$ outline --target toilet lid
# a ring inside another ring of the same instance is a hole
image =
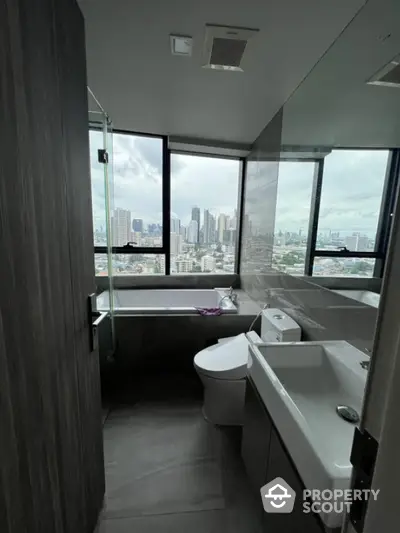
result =
[[[220,379],[241,379],[245,377],[247,372],[248,350],[248,341],[245,334],[241,334],[230,340],[221,344],[214,345],[199,352],[194,359],[194,364],[198,371],[203,374]]]

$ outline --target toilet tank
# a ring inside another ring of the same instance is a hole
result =
[[[294,320],[281,310],[276,308],[269,308],[262,311],[261,324],[261,337],[263,342],[286,342],[301,341],[301,328]]]

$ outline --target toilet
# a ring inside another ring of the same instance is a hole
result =
[[[247,367],[249,343],[292,342],[301,340],[301,328],[294,320],[281,310],[274,308],[264,309],[261,315],[261,338],[253,331],[225,339],[219,339],[218,343],[197,353],[194,359],[194,366],[204,386],[204,393],[203,416],[210,422],[217,425],[243,425]]]

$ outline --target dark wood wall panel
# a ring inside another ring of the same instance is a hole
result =
[[[86,313],[86,296],[94,289],[87,121],[86,78],[84,51],[84,28],[81,14],[74,0],[0,0],[0,532],[5,533],[84,533],[93,531],[104,493],[104,481],[97,353],[89,354],[88,341],[89,325]]]
[[[58,10],[56,19],[58,52],[62,60],[59,61],[59,83],[61,90],[60,95],[64,105],[63,123],[67,171],[69,178],[66,197],[69,226],[71,265],[71,290],[73,295],[75,340],[77,353],[87,355],[77,358],[77,370],[80,398],[80,424],[81,434],[82,472],[85,479],[84,492],[86,530],[92,526],[98,515],[98,502],[104,496],[104,472],[97,467],[103,463],[103,439],[96,436],[102,435],[102,422],[99,359],[98,353],[87,354],[89,327],[87,313],[87,296],[96,291],[94,275],[92,208],[89,155],[89,141],[88,122],[78,119],[83,116],[87,117],[88,110],[86,80],[86,58],[78,51],[85,48],[84,27],[83,17],[71,11],[65,3],[62,9]],[[77,71],[85,83],[78,84],[73,81]],[[82,30],[75,33],[70,31],[71,26]]]

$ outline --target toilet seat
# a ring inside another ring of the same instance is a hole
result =
[[[248,350],[249,343],[245,334],[240,334],[231,340],[218,344],[214,345],[199,352],[194,359],[194,365],[199,373],[216,379],[227,380],[236,380],[245,379],[247,372]]]

